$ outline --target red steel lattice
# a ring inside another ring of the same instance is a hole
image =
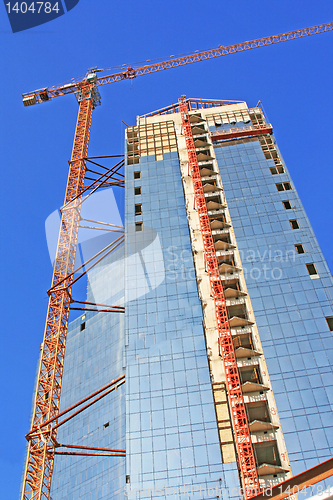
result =
[[[40,427],[45,421],[58,415],[59,410],[60,396],[70,303],[70,297],[66,290],[70,290],[73,279],[74,264],[80,215],[80,200],[78,196],[83,188],[87,155],[93,105],[91,97],[91,84],[81,85],[81,97],[65,198],[65,207],[62,212],[61,226],[59,235],[58,246],[54,269],[43,343],[42,348],[36,389],[34,411],[27,455],[25,475],[22,493],[22,500],[34,500],[49,499],[50,490],[54,459],[54,448],[50,445],[51,431],[54,439],[56,435],[56,430],[52,430],[51,425]]]
[[[96,85],[98,86],[138,77],[160,71],[214,58],[223,56],[278,43],[333,30],[333,23],[327,23],[310,27],[281,34],[227,46],[220,46],[214,49],[194,53],[179,57],[174,57],[169,60],[145,65],[141,67],[129,67],[117,73],[97,78]],[[23,95],[23,100],[25,107],[39,103],[46,102],[55,97],[77,92],[79,83],[74,82],[58,87],[46,88],[27,93]]]
[[[241,386],[240,378],[228,318],[226,304],[222,283],[220,277],[217,259],[211,229],[198,163],[187,106],[184,96],[179,102],[179,106],[194,190],[195,200],[199,218],[204,247],[204,252],[206,263],[206,269],[209,277],[212,294],[214,301],[220,349],[224,365],[227,383],[237,449],[238,462],[245,498],[249,498],[254,495],[259,493],[259,483],[255,459]]]
[[[261,125],[255,125],[248,127],[233,127],[229,129],[223,130],[217,132],[211,133],[211,137],[212,141],[224,140],[243,137],[253,136],[257,136],[265,134],[272,134],[273,129],[271,124],[265,124]]]

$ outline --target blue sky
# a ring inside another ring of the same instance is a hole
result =
[[[44,224],[47,217],[62,204],[77,115],[78,105],[73,95],[57,98],[48,103],[28,108],[23,108],[21,94],[39,88],[56,85],[84,74],[89,67],[106,68],[231,44],[333,21],[333,4],[324,0],[270,0],[236,0],[229,2],[218,0],[192,0],[144,1],[80,0],[77,6],[60,18],[37,28],[12,34],[4,6],[0,8],[0,36],[2,49],[1,104],[1,152],[2,164],[1,215],[2,313],[1,372],[2,405],[1,420],[0,497],[9,500],[18,498],[25,447],[25,434],[28,430],[36,365],[43,334],[47,305],[46,290],[50,287],[52,271],[45,238]],[[121,154],[124,146],[124,123],[135,125],[136,116],[175,103],[180,96],[238,100],[245,100],[254,107],[260,99],[271,122],[280,148],[329,266],[333,269],[332,244],[332,127],[333,105],[332,92],[333,32],[322,34],[220,58],[101,87],[102,105],[94,110],[89,155]]]

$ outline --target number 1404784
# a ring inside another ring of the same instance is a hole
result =
[[[53,12],[58,13],[60,9],[58,4],[59,2],[15,2],[8,2],[6,5],[8,13],[9,14],[13,12],[17,13],[17,14],[21,13],[23,14],[28,13],[37,14],[44,13],[48,14]]]

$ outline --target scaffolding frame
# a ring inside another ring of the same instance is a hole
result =
[[[241,385],[231,332],[229,324],[226,303],[218,265],[206,202],[203,189],[195,146],[191,128],[190,118],[186,99],[183,95],[179,101],[179,107],[191,174],[194,191],[195,204],[198,214],[203,242],[206,270],[209,278],[212,295],[214,301],[220,353],[223,359],[234,430],[236,446],[238,454],[238,466],[245,497],[247,499],[259,493],[260,489],[256,463]]]

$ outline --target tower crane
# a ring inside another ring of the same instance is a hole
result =
[[[105,70],[90,69],[82,80],[56,87],[44,88],[23,95],[23,106],[29,106],[49,101],[56,97],[74,93],[79,103],[79,108],[72,153],[69,163],[69,173],[61,221],[58,244],[51,287],[49,291],[49,300],[44,337],[42,343],[31,428],[27,436],[28,446],[21,500],[36,500],[49,499],[56,446],[60,446],[56,440],[59,417],[65,412],[59,413],[59,409],[66,340],[71,298],[70,294],[73,281],[75,256],[80,216],[81,196],[83,192],[92,114],[93,109],[100,104],[99,86],[124,80],[129,80],[155,72],[277,43],[333,30],[333,22],[290,32],[237,44],[194,53],[180,57],[173,57],[169,60],[137,67],[129,66],[125,69],[113,74],[98,77],[97,74]],[[242,478],[248,473],[249,463],[254,463],[254,456],[250,449],[248,463],[239,463]],[[104,388],[109,392],[125,381],[121,377]],[[254,491],[259,491],[258,477],[254,474],[252,484]],[[119,456],[124,456],[125,450],[108,450]],[[179,110],[185,107],[182,103]],[[101,390],[89,397],[97,395]],[[244,421],[244,426],[249,425]]]

